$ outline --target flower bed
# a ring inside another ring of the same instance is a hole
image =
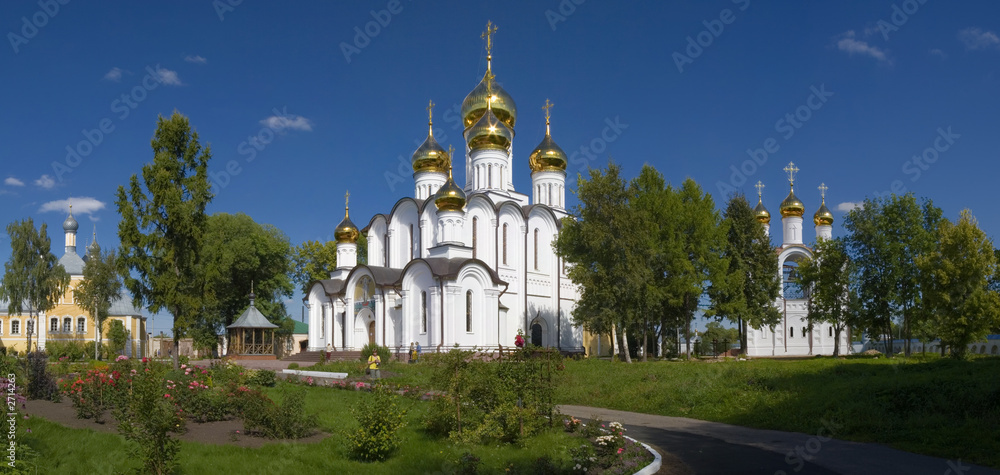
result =
[[[587,425],[574,417],[570,417],[563,422],[567,431],[576,434],[585,441],[569,451],[574,463],[573,469],[579,473],[598,474],[633,474],[654,462],[657,458],[647,447],[624,435],[625,429],[621,423],[615,422],[604,424],[596,420]]]

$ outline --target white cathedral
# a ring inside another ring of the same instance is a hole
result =
[[[833,355],[836,337],[833,325],[826,323],[814,323],[811,328],[807,319],[808,296],[796,285],[798,263],[813,256],[812,250],[803,243],[803,215],[806,207],[794,194],[794,175],[800,170],[791,162],[784,170],[789,174],[790,192],[780,205],[782,220],[782,244],[776,249],[777,267],[781,281],[781,291],[774,304],[782,316],[781,322],[773,328],[747,328],[747,356],[790,356]],[[817,241],[832,238],[833,215],[825,204],[826,184],[821,184],[819,188],[822,198],[821,205],[813,217]],[[759,201],[755,209],[756,218],[763,226],[766,234],[770,235],[770,214],[762,202],[763,183],[758,182],[757,187]],[[840,332],[840,354],[846,354],[850,349],[850,328]]]
[[[361,231],[352,222],[345,202],[345,216],[335,230],[337,265],[330,278],[314,283],[304,299],[309,312],[309,350],[358,350],[369,342],[404,350],[417,341],[424,351],[443,351],[454,347],[486,349],[512,345],[519,330],[531,344],[583,353],[582,330],[572,325],[572,312],[579,297],[577,286],[568,279],[563,263],[552,250],[565,212],[566,153],[551,138],[547,102],[545,136],[527,159],[532,181],[531,197],[513,189],[515,163],[512,147],[517,110],[513,99],[497,83],[492,71],[491,36],[494,30],[486,27],[487,70],[482,80],[466,97],[460,109],[465,128],[465,185],[459,188],[452,175],[452,150],[446,150],[434,139],[430,112],[428,137],[412,155],[415,196],[400,198],[388,214],[376,214]],[[367,237],[367,264],[357,263],[357,240],[362,232]]]

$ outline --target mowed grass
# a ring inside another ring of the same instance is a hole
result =
[[[550,432],[528,439],[523,447],[509,446],[472,446],[456,444],[429,435],[423,429],[423,421],[429,406],[426,402],[405,399],[400,402],[408,410],[407,425],[399,432],[403,442],[399,451],[389,461],[377,463],[361,463],[349,459],[344,438],[345,432],[356,428],[357,424],[350,415],[350,407],[368,397],[368,393],[307,386],[306,412],[314,415],[320,429],[333,435],[317,443],[275,442],[256,449],[184,442],[180,452],[178,473],[196,474],[247,473],[315,473],[360,474],[451,473],[458,469],[457,463],[465,452],[470,452],[481,459],[483,473],[501,473],[511,466],[521,473],[530,473],[532,466],[539,457],[548,456],[559,466],[569,467],[568,449],[580,443],[557,428]],[[140,464],[129,453],[127,443],[120,435],[68,428],[34,417],[30,424],[32,431],[26,442],[41,455],[38,473],[90,474],[95,473],[132,473]]]
[[[805,360],[766,360],[707,362],[654,362],[626,364],[601,360],[567,361],[555,402],[721,422],[744,426],[816,434],[827,420],[835,428],[834,438],[881,443],[907,451],[963,460],[1000,469],[1000,358],[981,358],[966,362],[929,356],[891,359],[848,359],[816,358]]]

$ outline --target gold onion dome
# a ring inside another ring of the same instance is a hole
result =
[[[345,217],[337,226],[334,233],[334,237],[338,243],[356,243],[360,233],[358,229],[350,219],[349,216],[349,207],[346,205],[347,197],[349,197],[349,192],[345,197]]]
[[[437,172],[444,173],[450,166],[451,159],[449,153],[437,142],[433,136],[433,125],[430,115],[430,111],[434,105],[432,101],[428,107],[429,115],[429,132],[426,139],[413,154],[411,163],[414,172]]]
[[[462,211],[466,203],[466,194],[461,188],[457,186],[452,177],[451,168],[448,169],[448,178],[445,184],[440,187],[433,197],[436,206],[439,211]]]
[[[464,126],[468,128],[474,125],[486,112],[488,108],[492,109],[497,118],[509,128],[514,128],[517,116],[517,110],[514,101],[510,95],[496,83],[495,77],[489,68],[482,80],[467,96],[463,102],[461,110]],[[492,97],[492,102],[488,99]]]
[[[760,199],[758,203],[754,210],[755,217],[761,224],[769,224],[771,217],[770,213],[763,204]]]
[[[821,206],[817,211],[814,216],[814,222],[817,226],[822,225],[832,225],[834,218],[831,212],[826,206],[824,201]]]
[[[804,204],[794,195],[794,188],[792,188],[789,194],[782,202],[780,206],[780,212],[783,217],[802,217],[804,213]]]
[[[565,153],[554,141],[551,136],[550,129],[550,117],[548,111],[553,105],[546,99],[546,105],[542,108],[546,110],[546,133],[540,144],[532,151],[529,157],[529,165],[532,172],[551,171],[565,171],[567,167],[568,159]]]
[[[489,149],[494,149],[506,151],[510,150],[513,137],[513,133],[493,112],[490,108],[487,108],[486,113],[482,115],[476,123],[466,130],[465,137],[470,150]]]
[[[464,127],[468,129],[478,122],[491,107],[496,117],[510,129],[514,128],[517,116],[516,105],[510,95],[497,84],[492,69],[492,37],[498,28],[489,21],[481,37],[486,40],[487,70],[479,84],[469,93],[463,102],[461,109],[461,115]]]

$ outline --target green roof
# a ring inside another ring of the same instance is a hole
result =
[[[303,322],[299,321],[294,321],[294,325],[293,334],[307,334],[308,332],[309,325]]]

